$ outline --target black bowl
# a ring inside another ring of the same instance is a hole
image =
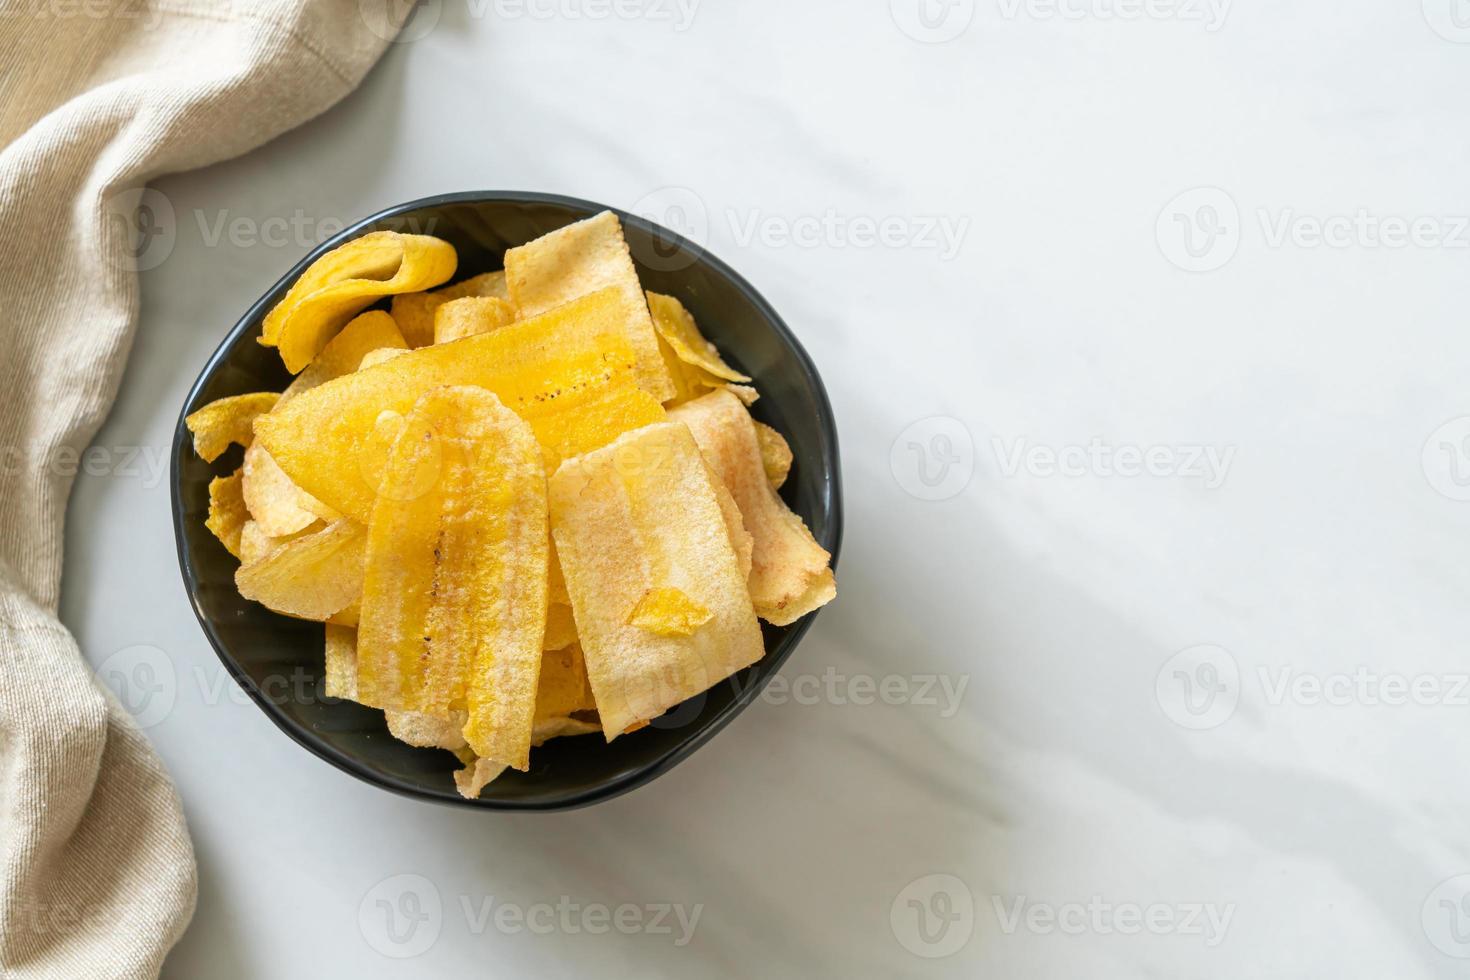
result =
[[[252,391],[283,389],[289,379],[275,351],[257,345],[263,318],[312,260],[348,240],[373,230],[430,233],[452,242],[461,257],[456,279],[501,267],[505,250],[607,209],[592,202],[547,195],[510,192],[465,192],[409,202],[371,216],[318,247],[265,293],[235,326],[208,362],[185,401],[175,433],[172,462],[174,524],[183,579],[202,627],[227,670],[274,723],[300,744],[347,773],[397,793],[446,804],[500,810],[545,810],[573,808],[609,799],[667,772],[726,725],[757,696],[811,626],[815,613],[784,629],[765,626],[766,654],[762,660],[634,734],[607,745],[600,736],[557,739],[534,751],[529,773],[507,772],[473,802],[458,796],[451,777],[458,764],[449,752],[410,748],[389,736],[381,712],[323,695],[323,627],[279,616],[239,596],[233,583],[237,562],[205,528],[209,481],[239,465],[238,447],[210,465],[195,455],[183,417],[217,398]],[[782,495],[836,559],[843,527],[837,435],[829,401],[815,367],[787,326],[752,286],[717,258],[683,238],[636,216],[619,213],[644,286],[680,298],[729,361],[753,377],[761,396],[752,413],[786,435],[796,460]]]

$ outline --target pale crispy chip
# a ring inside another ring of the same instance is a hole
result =
[[[365,370],[393,359],[400,355],[408,353],[408,349],[392,348],[383,348],[369,352],[364,356],[360,364],[360,370]]]
[[[456,342],[417,349],[371,369],[338,378],[304,394],[259,421],[259,440],[298,486],[340,512],[366,522],[376,492],[383,456],[372,434],[383,412],[406,413],[427,390],[444,385],[478,385],[496,393],[505,405],[529,422],[552,461],[596,448],[624,431],[664,418],[663,408],[634,383],[632,355],[623,332],[624,310],[617,290],[605,290],[560,308],[550,314]]]
[[[273,537],[265,533],[256,521],[248,520],[241,529],[239,558],[242,564],[252,564],[263,558],[276,548],[295,538],[322,530],[324,526],[320,520],[291,535],[283,537]]]
[[[724,388],[740,400],[747,408],[755,404],[759,398],[759,392],[754,388],[746,385],[734,384],[725,384]]]
[[[444,717],[462,709],[469,714],[463,733],[476,755],[524,770],[528,767],[535,692],[547,615],[548,535],[543,461],[530,427],[484,388],[440,387],[426,393],[411,410],[388,458],[381,489],[371,515],[359,637],[359,693],[365,704]]]
[[[679,589],[663,587],[648,589],[629,614],[628,624],[661,636],[690,636],[713,617],[711,611]]]
[[[505,272],[497,271],[476,276],[432,292],[403,294],[393,297],[392,314],[412,346],[416,348],[430,345],[434,340],[435,313],[439,306],[456,299],[479,296],[496,298],[509,301]]]
[[[405,350],[407,343],[392,317],[381,311],[369,311],[354,318],[333,337],[316,357],[291,383],[282,394],[278,407],[301,393],[329,381],[360,369],[369,355],[381,350]]]
[[[525,245],[509,250],[505,256],[508,290],[519,317],[534,317],[608,287],[616,288],[624,311],[623,328],[637,359],[637,375],[640,386],[662,403],[675,396],[675,389],[658,349],[657,335],[618,217],[609,211],[562,228]]]
[[[763,657],[762,638],[709,471],[686,427],[663,422],[626,434],[608,446],[564,463],[550,482],[550,503],[555,540],[575,614],[581,644],[605,735],[611,740],[634,723],[653,718]],[[688,636],[662,636],[628,624],[629,616],[649,589],[676,588],[710,612],[710,619]]]
[[[409,745],[421,748],[438,748],[456,752],[468,746],[463,734],[466,717],[463,712],[452,713],[448,716],[440,717],[417,712],[386,710],[385,716],[390,734]]]
[[[383,231],[370,233],[334,249],[313,263],[265,318],[260,344],[277,347],[288,370],[294,374],[303,370],[350,319],[381,297],[424,290],[445,282],[453,275],[458,258],[452,245],[435,237]]]
[[[232,443],[247,447],[252,444],[254,421],[260,416],[270,411],[278,402],[280,395],[273,392],[261,392],[228,397],[211,402],[188,416],[184,422],[192,434],[196,453],[207,462],[214,462]]]
[[[209,485],[209,507],[206,526],[233,556],[239,558],[242,554],[242,533],[250,521],[242,491],[242,473],[238,470],[230,476],[214,478]]]
[[[764,470],[773,488],[779,489],[785,483],[794,459],[793,454],[787,442],[780,432],[768,425],[757,421],[754,424]]]
[[[434,343],[441,344],[508,326],[516,320],[514,307],[508,301],[495,297],[465,297],[442,304],[434,314]]]
[[[295,485],[262,446],[254,443],[245,453],[242,471],[242,493],[251,516],[265,534],[271,537],[282,537],[294,534],[318,520],[317,509],[325,506],[313,500]]]
[[[453,774],[456,786],[461,795],[467,799],[477,799],[485,787],[501,775],[508,767],[492,760],[475,756],[472,751],[466,749],[457,754],[466,768]]]
[[[720,505],[730,543],[735,553],[742,578],[748,581],[753,563],[754,539],[745,528],[743,518],[733,497],[717,474],[709,468],[707,459],[706,465]]]
[[[361,525],[344,518],[317,533],[295,538],[276,548],[258,562],[241,567],[236,574],[236,584],[241,596],[261,603],[274,611],[300,618],[324,621],[357,601],[362,592],[365,532]]]
[[[329,623],[325,627],[325,677],[324,692],[327,697],[357,701],[357,656],[356,652],[357,632],[355,628],[336,625]]]
[[[729,490],[739,508],[745,526],[754,539],[753,564],[749,580],[750,594],[760,617],[776,625],[787,625],[835,598],[836,589],[828,552],[821,548],[800,518],[791,512],[772,487],[765,470],[753,421],[744,406],[732,395],[721,390],[671,410],[670,419],[687,425],[713,470]]]
[[[750,382],[751,378],[729,366],[721,357],[716,347],[701,334],[692,316],[677,298],[648,291],[647,300],[657,333],[683,362],[698,368],[720,381],[743,383]]]
[[[536,699],[535,718],[539,721],[596,709],[581,648],[574,644],[564,649],[543,654]]]

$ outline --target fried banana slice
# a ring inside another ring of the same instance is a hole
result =
[[[387,710],[385,714],[388,730],[395,738],[412,746],[420,748],[437,748],[455,752],[468,747],[462,730],[467,720],[464,712],[456,712],[444,718],[416,712]]]
[[[276,347],[291,374],[301,373],[353,316],[382,297],[425,290],[448,280],[456,270],[457,254],[448,242],[429,236],[382,231],[370,233],[334,249],[313,263],[265,318],[260,344]]]
[[[263,533],[271,537],[283,537],[293,535],[318,520],[318,511],[325,510],[325,505],[313,500],[295,485],[262,446],[253,444],[245,452],[242,470],[242,493],[250,515]]]
[[[478,275],[435,291],[396,295],[392,301],[392,314],[413,348],[427,346],[434,342],[436,310],[443,304],[466,297],[494,297],[508,302],[510,298],[506,285],[506,276],[503,270]]]
[[[250,522],[242,490],[242,472],[238,470],[230,476],[214,478],[209,485],[209,508],[205,525],[233,556],[240,558],[242,554],[242,536],[245,528]]]
[[[398,350],[407,348],[407,343],[393,318],[383,311],[369,311],[354,318],[332,339],[303,371],[297,375],[282,394],[278,407],[300,394],[336,378],[359,370],[366,358],[375,351],[389,349]]]
[[[443,344],[510,325],[516,320],[514,308],[508,301],[493,297],[464,297],[440,305],[434,316],[433,340],[434,344]]]
[[[547,615],[548,537],[545,479],[541,453],[530,427],[485,389],[461,386],[431,389],[412,407],[388,457],[380,492],[371,512],[358,646],[358,689],[363,703],[390,710],[419,712],[441,718],[467,711],[464,737],[477,756],[523,770],[528,768],[536,687]]]
[[[612,287],[618,291],[627,338],[636,356],[639,386],[662,403],[674,397],[675,387],[658,349],[658,336],[618,217],[608,211],[562,228],[522,246],[509,250],[505,256],[508,290],[518,317],[534,317],[590,294]]]
[[[322,530],[324,525],[320,520],[291,535],[283,537],[273,537],[265,533],[257,522],[253,520],[247,520],[241,530],[239,559],[243,565],[253,564],[266,556],[272,551],[293,539]]]
[[[357,701],[357,656],[356,652],[357,632],[355,628],[328,623],[325,627],[325,651],[324,692],[327,697]]]
[[[186,417],[185,423],[192,435],[196,453],[207,462],[213,462],[233,443],[249,448],[253,440],[253,425],[257,418],[272,410],[281,396],[276,392],[260,392],[222,398],[208,404]]]
[[[564,463],[550,482],[550,508],[556,545],[572,604],[591,685],[606,738],[611,740],[634,724],[651,719],[760,659],[764,653],[762,637],[709,469],[686,427],[662,422],[624,435],[608,446]],[[687,633],[646,629],[629,621],[651,590],[678,590],[705,621]]]
[[[665,418],[662,406],[635,383],[634,360],[623,329],[626,312],[617,290],[604,290],[533,319],[459,341],[412,350],[374,368],[338,378],[304,394],[258,422],[260,442],[299,487],[334,509],[366,523],[381,475],[382,440],[373,434],[393,417],[407,412],[425,391],[444,385],[476,385],[494,392],[505,406],[529,422],[546,451],[549,465],[605,444],[620,433]]]
[[[646,295],[656,331],[681,361],[700,370],[716,380],[710,387],[717,387],[722,382],[749,383],[751,378],[729,366],[722,358],[716,347],[701,334],[693,317],[677,298],[648,291]]]
[[[830,554],[815,541],[809,530],[776,493],[767,477],[753,420],[738,399],[726,391],[718,391],[669,411],[670,418],[687,426],[716,475],[729,490],[754,541],[749,588],[758,616],[775,625],[787,625],[832,600],[836,593],[835,579],[830,568]]]
[[[780,432],[768,425],[757,421],[754,424],[764,470],[773,488],[778,489],[784,484],[789,474],[794,458],[788,443]]]
[[[296,537],[275,548],[258,561],[241,567],[236,574],[236,585],[242,597],[256,601],[277,612],[303,619],[324,621],[358,601],[363,589],[366,534],[362,525],[344,518],[315,533]]]

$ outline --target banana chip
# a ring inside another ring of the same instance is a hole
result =
[[[608,446],[564,463],[550,482],[550,508],[556,545],[571,598],[589,677],[605,736],[611,741],[631,725],[651,719],[760,659],[764,653],[762,638],[710,473],[687,428],[663,422],[625,434]],[[676,589],[709,617],[687,635],[664,635],[629,624],[629,618],[651,589]]]
[[[294,534],[318,520],[318,511],[324,509],[324,505],[315,501],[293,484],[262,446],[254,444],[246,450],[242,469],[242,489],[244,500],[252,518],[264,534],[271,537],[282,537]]]
[[[662,403],[674,397],[676,392],[658,348],[658,339],[644,294],[617,216],[609,211],[562,228],[525,245],[509,250],[505,256],[508,291],[518,317],[535,317],[600,290],[615,288],[622,304],[624,329],[637,360],[637,375],[640,386]]]
[[[569,602],[550,602],[548,606],[548,617],[543,642],[543,650],[548,651],[561,651],[577,641],[577,635],[573,613]]]
[[[471,750],[465,749],[457,753],[466,768],[453,774],[456,786],[461,795],[467,799],[477,799],[485,787],[503,773],[508,767],[493,760],[477,757]]]
[[[830,554],[819,546],[801,519],[790,510],[773,489],[765,469],[754,424],[744,406],[730,392],[718,391],[669,411],[670,420],[685,423],[715,473],[732,494],[754,543],[749,581],[750,595],[761,618],[777,626],[787,625],[834,599],[836,592],[835,579],[830,568]]]
[[[547,615],[548,538],[545,478],[541,453],[529,426],[486,390],[470,387],[443,387],[430,390],[413,406],[391,451],[370,520],[358,650],[358,688],[363,703],[397,711],[416,711],[444,719],[465,710],[464,737],[477,756],[524,770],[528,768],[536,687]]]
[[[764,470],[773,488],[778,489],[785,483],[794,459],[793,454],[787,442],[780,432],[766,424],[756,421],[754,425]]]
[[[508,302],[510,297],[506,285],[506,274],[502,271],[479,275],[432,292],[403,294],[395,296],[392,302],[392,314],[413,348],[427,346],[434,342],[436,310],[443,304],[466,297],[494,297]]]
[[[241,567],[236,574],[236,586],[243,597],[259,602],[277,612],[303,619],[324,621],[358,601],[363,589],[365,534],[363,526],[349,520],[340,520],[319,532],[295,538],[276,548],[259,561]]]
[[[328,623],[325,627],[325,676],[324,693],[329,697],[357,701],[357,632],[355,628]]]
[[[295,538],[322,530],[324,525],[319,521],[312,524],[292,535],[284,537],[273,537],[265,533],[254,519],[246,521],[241,530],[239,556],[242,565],[252,564],[263,558],[276,548]]]
[[[390,734],[409,745],[421,748],[438,748],[456,752],[468,746],[463,734],[466,717],[463,712],[453,713],[445,718],[416,712],[387,710],[385,716]]]
[[[468,297],[449,301],[439,306],[434,315],[433,343],[442,344],[498,329],[514,322],[516,318],[514,308],[508,301],[495,297]]]
[[[326,382],[358,370],[372,353],[381,350],[403,350],[408,346],[393,317],[381,311],[369,311],[354,318],[327,344],[311,363],[296,377],[282,394],[278,407],[303,392]]]
[[[422,291],[447,281],[455,271],[458,257],[452,245],[434,237],[384,231],[367,234],[332,250],[312,264],[265,319],[260,344],[277,347],[288,370],[293,374],[303,371],[352,317],[383,296]]]
[[[242,474],[238,470],[230,476],[214,478],[209,485],[209,506],[206,526],[233,556],[240,558],[242,554],[242,537],[244,530],[250,522],[242,490]]]
[[[701,334],[693,317],[677,298],[648,291],[647,299],[655,328],[660,337],[683,363],[695,367],[714,380],[708,387],[718,387],[723,382],[747,383],[753,379],[729,366],[722,358],[716,347]]]
[[[536,699],[535,718],[538,723],[554,718],[571,716],[575,713],[595,710],[595,701],[592,694],[582,650],[574,644],[562,650],[543,654]]]
[[[620,433],[665,418],[661,405],[637,386],[633,375],[634,359],[625,339],[625,308],[616,290],[604,290],[569,304],[549,314],[452,343],[421,348],[374,367],[323,384],[259,420],[257,436],[298,487],[340,512],[366,523],[381,474],[381,442],[372,436],[384,412],[405,414],[425,391],[444,385],[476,385],[494,392],[503,404],[529,422],[552,462],[602,446]]]
[[[247,447],[252,444],[254,421],[271,410],[282,396],[273,392],[260,392],[228,397],[212,402],[186,417],[185,423],[192,435],[196,453],[207,462],[214,462],[232,443]]]
[[[360,365],[360,370],[365,370],[393,359],[400,355],[408,353],[408,349],[394,348],[383,348],[369,352],[363,358]]]

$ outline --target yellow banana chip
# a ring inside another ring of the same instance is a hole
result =
[[[360,370],[365,370],[393,359],[400,355],[408,353],[408,349],[392,348],[383,348],[369,352],[363,358],[360,365]]]
[[[294,397],[326,382],[358,370],[372,352],[388,349],[401,350],[408,346],[394,319],[388,314],[381,311],[369,311],[358,316],[345,325],[336,336],[332,338],[311,363],[296,377],[282,394],[280,404],[284,404]]]
[[[715,473],[729,490],[754,541],[749,588],[758,615],[774,625],[787,625],[832,600],[836,593],[835,579],[830,568],[830,554],[815,541],[807,527],[776,494],[766,473],[754,424],[745,407],[730,392],[718,391],[669,411],[670,420],[686,424]]]
[[[773,488],[779,489],[787,479],[794,457],[789,445],[780,432],[768,425],[757,421],[754,424],[764,470]]]
[[[508,767],[491,759],[479,758],[471,750],[465,749],[457,753],[466,768],[453,774],[456,786],[461,795],[468,799],[475,799],[479,797],[484,787],[501,775]]]
[[[548,606],[548,616],[542,648],[547,651],[560,651],[576,642],[577,636],[574,618],[569,602],[551,602]]]
[[[425,391],[444,385],[476,385],[494,392],[503,404],[529,422],[552,461],[601,446],[623,431],[665,418],[661,405],[637,386],[632,373],[634,360],[623,329],[625,310],[616,290],[603,290],[537,318],[447,344],[428,346],[399,356],[386,363],[323,384],[259,420],[258,435],[262,444],[297,485],[335,510],[366,522],[381,474],[382,440],[373,436],[383,412],[406,413]]]
[[[386,710],[385,717],[390,734],[409,745],[421,748],[438,748],[450,751],[458,751],[467,747],[463,732],[466,719],[464,712],[456,712],[444,718],[417,712]]]
[[[571,599],[591,686],[606,737],[611,740],[633,724],[651,719],[763,657],[762,638],[709,470],[686,427],[662,422],[625,434],[610,445],[564,463],[551,480],[549,498],[556,545]],[[665,636],[629,624],[629,617],[651,589],[676,589],[710,614],[690,635]]]
[[[647,299],[656,331],[681,361],[697,368],[716,379],[710,387],[719,387],[723,381],[745,383],[752,381],[750,377],[735,370],[723,360],[716,347],[701,334],[692,316],[677,298],[648,291]]]
[[[250,521],[242,490],[242,473],[238,470],[230,476],[214,478],[209,485],[209,506],[206,526],[233,556],[240,558],[242,554],[242,537],[244,529]]]
[[[433,343],[441,344],[508,326],[516,320],[514,308],[508,301],[495,297],[472,297],[450,300],[439,307],[434,316]]]
[[[308,526],[295,534],[284,537],[273,537],[265,533],[254,519],[247,521],[241,529],[239,557],[243,565],[253,564],[263,558],[276,548],[299,536],[320,531],[324,525],[319,521]]]
[[[387,459],[381,490],[371,512],[359,634],[358,685],[363,703],[398,711],[416,711],[442,718],[466,710],[465,738],[477,756],[524,770],[528,768],[536,687],[547,615],[548,533],[543,458],[530,427],[485,389],[464,386],[432,388],[412,407]],[[396,362],[374,370],[386,374]]]
[[[582,651],[579,646],[574,644],[564,649],[543,654],[536,700],[535,719],[539,722],[554,718],[570,716],[575,713],[594,710],[595,706]]]
[[[505,272],[497,271],[476,276],[432,292],[403,294],[395,296],[392,302],[392,314],[413,348],[427,346],[434,342],[436,310],[442,305],[453,300],[468,297],[494,297],[509,302]]]
[[[329,697],[357,701],[357,656],[356,652],[357,632],[355,628],[328,623],[325,627],[325,673],[324,693]]]
[[[282,537],[292,535],[318,520],[317,511],[323,507],[294,485],[262,446],[254,444],[246,450],[242,470],[242,493],[251,516],[263,533],[271,537]]]
[[[638,384],[661,403],[675,397],[675,388],[659,352],[657,335],[618,217],[609,211],[562,228],[505,254],[505,262],[509,295],[519,318],[534,317],[590,294],[610,288],[618,290],[626,336],[636,356]]]
[[[274,611],[299,618],[323,621],[358,601],[363,589],[365,530],[360,524],[343,519],[316,533],[295,538],[274,549],[259,561],[241,567],[236,574],[236,584],[241,596],[261,603]]]
[[[288,370],[294,375],[304,369],[352,317],[382,297],[425,290],[449,280],[455,270],[458,258],[452,245],[434,237],[384,231],[367,234],[332,250],[312,264],[265,319],[260,344],[277,347]]]
[[[247,447],[253,442],[253,426],[256,419],[271,410],[278,402],[280,394],[272,392],[261,392],[228,397],[212,402],[186,417],[185,424],[192,434],[196,453],[207,462],[214,462],[232,443]]]

